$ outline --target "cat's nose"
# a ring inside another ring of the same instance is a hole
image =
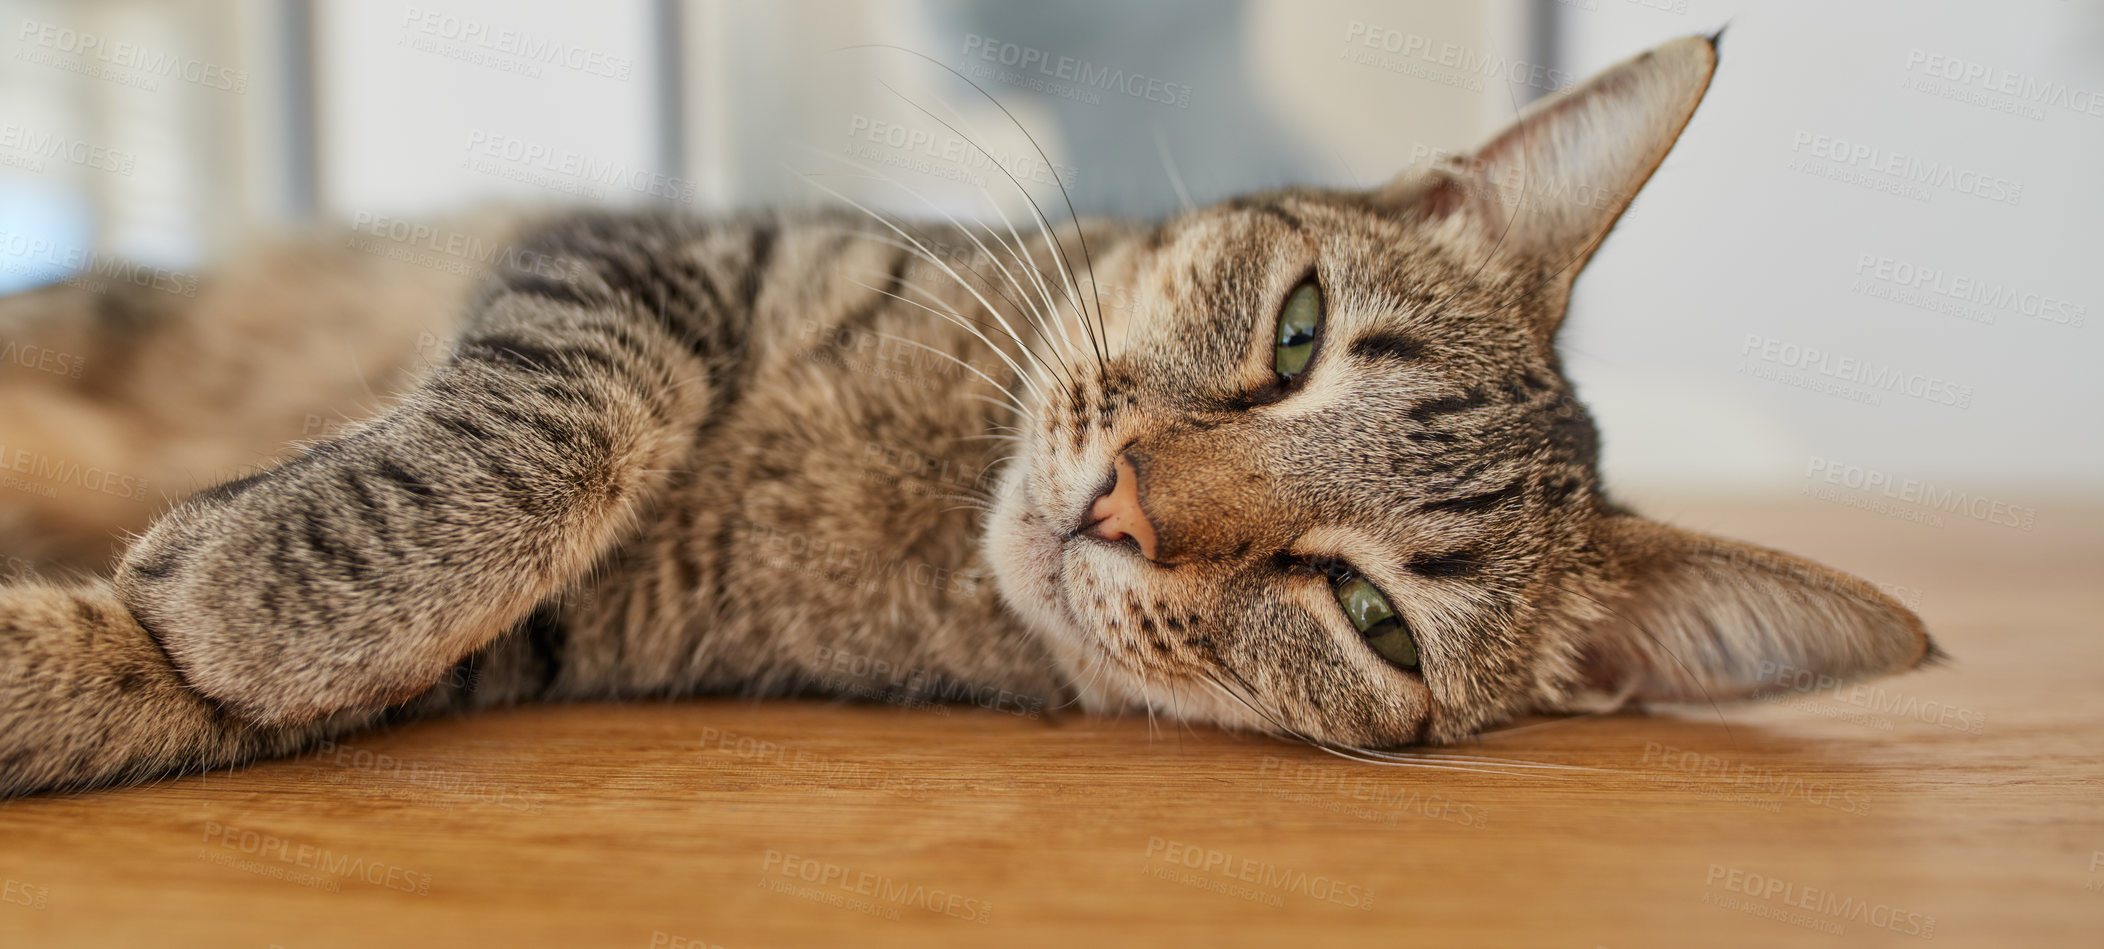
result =
[[[1114,464],[1114,480],[1110,489],[1096,499],[1089,508],[1087,533],[1104,540],[1115,541],[1129,538],[1135,542],[1143,556],[1152,562],[1158,558],[1158,535],[1141,504],[1136,470],[1129,456],[1121,453]]]

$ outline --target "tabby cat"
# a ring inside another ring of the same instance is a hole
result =
[[[0,540],[49,561],[94,557],[98,539],[136,529],[108,577],[55,582],[21,572],[0,594],[0,794],[92,787],[282,755],[378,721],[529,700],[720,694],[825,694],[1110,712],[1140,708],[1352,750],[1456,741],[1518,714],[1750,697],[1771,690],[1776,667],[1851,679],[1910,669],[1936,654],[1918,618],[1864,582],[1801,559],[1644,520],[1602,494],[1593,425],[1562,374],[1553,341],[1576,275],[1691,118],[1717,64],[1715,39],[1688,38],[1654,49],[1535,107],[1474,153],[1438,161],[1370,191],[1292,189],[1240,198],[1160,222],[1080,221],[1027,228],[897,224],[872,214],[768,214],[708,219],[660,211],[579,213],[526,227],[511,265],[478,285],[344,246],[285,248],[203,281],[193,300],[153,288],[60,286],[0,302],[0,335],[82,355],[81,378],[14,371],[0,394],[0,468],[17,488],[47,459],[103,459],[161,489],[277,452],[270,464],[153,511],[102,486],[7,491]],[[376,384],[361,421],[314,427]]]

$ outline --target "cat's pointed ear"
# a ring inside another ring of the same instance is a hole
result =
[[[1573,667],[1566,705],[1570,710],[1598,706],[1603,698],[1656,702],[1698,702],[1748,698],[1819,682],[1820,687],[1907,670],[1940,656],[1916,615],[1863,580],[1789,554],[1680,529],[1633,516],[1617,515],[1601,522],[1600,544],[1619,594],[1586,604],[1592,615],[1579,622],[1571,646]]]
[[[1703,98],[1717,63],[1717,38],[1694,36],[1670,42],[1605,70],[1570,92],[1536,101],[1514,123],[1471,154],[1450,156],[1428,167],[1413,169],[1374,193],[1376,203],[1408,215],[1445,219],[1461,216],[1472,237],[1507,257],[1554,273],[1565,289],[1667,154]]]

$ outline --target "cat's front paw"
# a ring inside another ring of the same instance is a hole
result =
[[[291,726],[344,710],[374,710],[404,702],[430,688],[465,651],[454,641],[461,616],[440,606],[441,592],[473,571],[472,565],[449,571],[418,561],[413,543],[361,529],[355,502],[313,482],[329,473],[295,465],[193,497],[159,520],[124,556],[113,579],[123,603],[160,644],[191,687],[256,723]]]

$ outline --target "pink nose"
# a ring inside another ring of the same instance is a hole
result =
[[[1154,527],[1147,517],[1140,503],[1137,474],[1129,458],[1121,453],[1114,465],[1115,479],[1112,489],[1095,499],[1088,512],[1089,526],[1086,531],[1097,538],[1112,541],[1130,538],[1135,542],[1144,556],[1151,561],[1156,559],[1158,540]]]

